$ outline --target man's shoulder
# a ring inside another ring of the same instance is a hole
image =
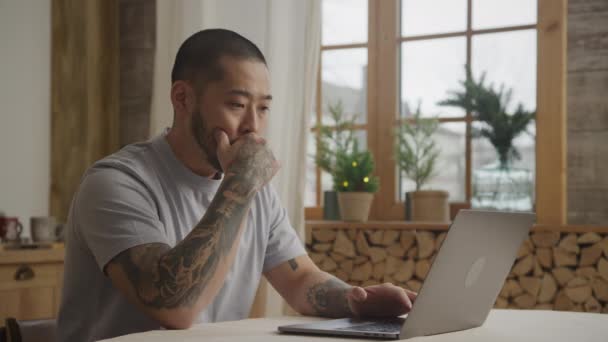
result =
[[[142,142],[125,146],[120,150],[94,163],[84,174],[81,180],[79,192],[87,189],[96,192],[100,191],[109,192],[126,187],[140,186],[149,187],[155,173],[154,169],[156,164],[155,160],[154,152],[150,142]]]
[[[152,141],[146,141],[127,145],[118,151],[95,162],[89,170],[92,171],[96,171],[102,169],[113,169],[128,173],[138,173],[146,170],[151,164],[150,162],[154,159],[154,151]]]

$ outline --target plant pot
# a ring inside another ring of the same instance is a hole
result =
[[[325,191],[323,201],[324,199],[323,206],[323,220],[340,220],[340,212],[338,202],[338,196],[336,191]]]
[[[411,192],[405,192],[404,208],[405,210],[405,221],[411,221],[412,217],[411,210]]]
[[[365,192],[338,192],[338,201],[342,220],[347,221],[351,221],[364,222],[368,220],[370,210],[373,199],[373,193]]]
[[[410,193],[411,203],[411,220],[421,222],[449,222],[450,220],[448,198],[449,194],[445,191],[415,191]]]

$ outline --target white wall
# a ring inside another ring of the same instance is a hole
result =
[[[0,0],[0,210],[7,215],[19,217],[25,228],[25,236],[29,236],[29,216],[48,215],[49,207],[50,175],[50,85],[51,45],[51,17],[50,0]]]

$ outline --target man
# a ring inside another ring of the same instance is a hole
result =
[[[193,323],[243,319],[248,316],[262,273],[293,308],[302,314],[332,317],[362,316],[394,316],[409,312],[415,294],[389,284],[361,288],[351,286],[320,270],[312,263],[294,232],[274,190],[267,184],[280,168],[262,136],[268,120],[271,101],[268,69],[263,55],[253,43],[231,31],[217,29],[198,32],[186,40],[178,51],[172,73],[171,99],[174,110],[174,121],[171,129],[150,141],[131,145],[96,163],[87,171],[73,200],[68,223],[63,299],[58,321],[58,332],[61,341],[89,341],[164,327],[181,329],[190,327]],[[274,120],[288,120],[279,113]]]

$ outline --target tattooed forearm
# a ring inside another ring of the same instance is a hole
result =
[[[244,145],[239,152],[237,159],[233,162],[225,176],[223,182],[203,218],[187,237],[173,248],[163,244],[150,244],[130,249],[114,260],[121,265],[142,303],[155,308],[174,308],[182,306],[193,307],[216,273],[221,260],[227,258],[235,243],[246,218],[247,212],[255,193],[272,177],[271,170],[274,166],[274,158],[269,150]]]
[[[293,271],[296,271],[298,267],[298,264],[295,259],[291,259],[287,261],[289,262],[288,263]]]
[[[330,278],[324,282],[315,284],[308,289],[307,296],[307,301],[314,310],[317,315],[329,317],[348,317],[353,315],[346,296],[350,286],[336,278]]]

